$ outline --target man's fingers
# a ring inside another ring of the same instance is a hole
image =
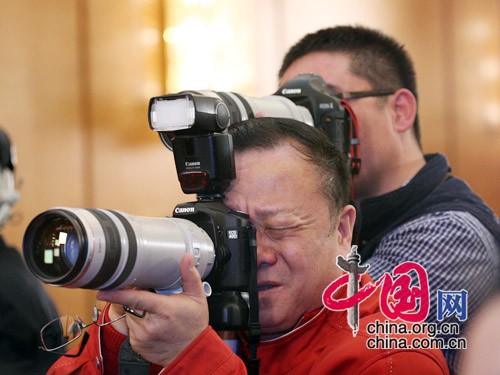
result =
[[[158,313],[160,308],[159,299],[164,297],[148,291],[133,289],[125,289],[121,290],[99,291],[96,296],[98,300],[104,301],[116,304],[125,305],[134,310],[141,311],[146,311],[152,313]],[[183,294],[193,297],[201,297],[205,298],[205,295],[200,275],[195,267],[192,255],[187,252],[183,257],[180,264],[180,270],[183,286]]]
[[[183,294],[195,297],[201,297],[205,298],[205,294],[204,292],[200,275],[194,265],[194,262],[192,254],[186,253],[181,260],[180,267],[182,282]]]
[[[157,299],[159,296],[154,293],[145,290],[127,289],[125,290],[99,291],[96,296],[97,300],[105,301],[116,304],[125,305],[137,311],[146,311],[154,313],[158,310],[154,307],[158,305]]]

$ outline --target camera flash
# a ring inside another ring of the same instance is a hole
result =
[[[193,102],[189,95],[183,95],[173,98],[164,98],[160,97],[154,98],[150,108],[150,122],[151,128],[155,131],[174,131],[188,129],[193,126],[195,119],[195,107]]]

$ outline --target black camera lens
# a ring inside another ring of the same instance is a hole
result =
[[[41,280],[50,283],[60,282],[69,275],[79,271],[74,268],[84,263],[85,253],[85,238],[80,234],[85,233],[81,230],[82,226],[77,218],[73,218],[69,213],[56,210],[52,210],[38,216],[31,222],[25,235],[24,242],[30,246],[29,250],[24,252],[28,265]]]
[[[39,279],[50,285],[92,289],[117,289],[129,286],[167,290],[178,289],[182,285],[179,268],[181,258],[187,252],[192,253],[200,275],[205,278],[210,272],[215,261],[215,254],[213,242],[208,234],[191,221],[179,218],[151,218],[134,216],[111,210],[68,207],[58,207],[39,214],[27,227],[23,241],[23,251],[27,266]]]

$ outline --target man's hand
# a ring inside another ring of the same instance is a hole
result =
[[[131,345],[134,351],[150,362],[166,366],[190,344],[208,325],[208,306],[200,276],[193,263],[192,254],[185,254],[181,260],[180,269],[183,286],[183,293],[168,296],[152,293],[148,291],[130,289],[115,291],[102,291],[97,294],[97,299],[121,305],[125,305],[137,311],[145,311],[145,318],[139,318],[131,314],[126,313],[126,323]],[[110,311],[110,315],[122,313],[115,304]],[[114,327],[122,333],[127,333],[123,326]]]
[[[120,333],[127,336],[129,335],[128,325],[127,324],[126,319],[118,319],[125,314],[125,311],[122,305],[116,304],[111,304],[111,305],[108,311],[109,321],[113,321],[116,320],[116,321],[112,323],[113,328]]]

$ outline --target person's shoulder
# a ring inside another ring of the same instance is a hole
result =
[[[416,349],[409,350],[403,349],[390,349],[392,350],[382,351],[377,353],[361,367],[357,373],[365,375],[392,374],[418,375],[423,374],[436,375],[441,374],[446,375],[450,373],[445,360],[440,350]]]
[[[333,368],[358,374],[380,374],[385,373],[404,374],[449,374],[448,366],[440,349],[420,349],[417,344],[423,341],[423,345],[429,345],[431,338],[415,334],[411,324],[401,321],[390,321],[379,311],[373,311],[359,318],[359,329],[355,337],[349,327],[344,327],[341,334],[337,336],[334,344],[327,350],[331,351],[331,355],[325,354],[318,362],[317,368]]]
[[[484,228],[484,226],[475,216],[468,212],[459,210],[442,210],[430,213],[424,213],[408,221],[400,226],[400,227],[433,223],[442,225],[447,223],[451,225],[464,226],[473,228],[480,227]]]
[[[495,239],[492,233],[473,215],[465,211],[449,210],[444,211],[439,211],[422,215],[398,226],[384,237],[388,238],[395,236],[399,237],[404,236],[414,238],[419,238],[423,240],[439,237],[445,239],[454,238],[456,242],[459,239],[468,243],[476,243],[487,247],[491,247],[495,246]]]
[[[395,257],[399,260],[403,255],[406,260],[410,259],[428,267],[437,266],[441,267],[446,259],[446,268],[455,267],[465,268],[481,266],[488,269],[495,268],[500,261],[497,240],[493,234],[476,218],[467,212],[457,211],[443,211],[424,215],[397,227],[383,237],[370,264],[376,266],[377,261]],[[404,254],[400,251],[404,249]],[[467,261],[472,259],[472,263]]]
[[[160,374],[185,374],[189,373],[196,374],[206,373],[215,374],[245,374],[246,370],[243,362],[218,335],[210,325],[205,330],[188,345]]]
[[[19,251],[15,248],[6,244],[1,236],[0,237],[0,256],[3,257],[12,257],[21,259],[21,255]]]
[[[12,247],[6,246],[4,243],[3,246],[0,246],[0,269],[2,270],[0,273],[0,278],[8,279],[12,277],[17,277],[20,273],[21,275],[25,272],[27,272],[22,256],[18,250]]]

